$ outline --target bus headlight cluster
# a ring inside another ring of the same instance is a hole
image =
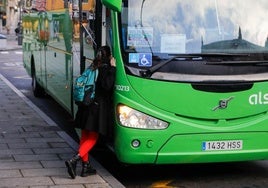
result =
[[[143,113],[139,111],[133,109],[127,106],[121,105],[119,105],[117,111],[118,119],[121,125],[124,126],[133,128],[146,129],[164,129],[168,127],[168,123],[164,121],[158,119]]]

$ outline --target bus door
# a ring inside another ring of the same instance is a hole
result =
[[[73,68],[74,72],[74,79],[80,74],[90,65],[95,57],[95,53],[100,46],[106,44],[105,37],[106,36],[102,36],[105,22],[102,18],[106,18],[103,15],[103,10],[102,6],[101,1],[89,0],[86,2],[81,2],[83,4],[78,4],[79,2],[73,2],[72,7],[72,11],[73,33],[73,46],[74,64]],[[79,61],[76,60],[79,59]]]
[[[92,62],[95,56],[95,52],[97,49],[98,43],[97,45],[96,39],[96,35],[97,37],[98,33],[96,29],[98,27],[96,24],[96,20],[99,14],[96,8],[98,8],[97,7],[96,3],[99,4],[100,2],[95,2],[94,0],[89,0],[88,2],[84,2],[81,6],[82,10],[80,14],[79,21],[80,31],[79,29],[80,39],[80,41],[79,39],[81,52],[80,54],[82,58],[81,57],[80,68],[80,73],[82,73],[85,68],[89,66]]]
[[[95,52],[97,45],[95,39],[95,34],[94,25],[95,17],[94,12],[84,11],[82,13],[82,27],[81,25],[82,31],[82,39],[79,41],[82,42],[81,48],[82,46],[83,55],[85,59],[85,68],[89,66],[92,62],[95,56]],[[82,68],[83,70],[83,67]]]

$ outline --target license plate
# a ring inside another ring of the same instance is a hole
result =
[[[226,141],[208,141],[202,142],[202,150],[205,151],[213,151],[230,150],[239,150],[243,149],[243,141],[241,140],[228,140]]]

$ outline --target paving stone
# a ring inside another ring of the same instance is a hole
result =
[[[10,122],[11,121],[5,120],[7,121],[0,121],[0,126],[1,124],[0,129],[0,134],[3,136],[8,133],[18,133],[23,130],[20,128],[22,127],[13,125],[11,127]]]
[[[60,129],[59,127],[55,126],[50,126],[44,125],[46,126],[36,125],[28,125],[23,127],[26,132],[32,132],[36,131],[34,132],[38,131],[36,132],[52,131],[59,131]]]
[[[64,142],[57,143],[59,142],[50,142],[49,145],[53,148],[66,148],[70,146],[66,143]]]
[[[54,138],[52,137],[57,138],[58,136],[58,134],[54,131],[46,131],[44,132],[40,132],[40,135],[43,137],[50,138]]]
[[[37,138],[41,137],[40,133],[38,132],[33,132],[35,133],[31,132],[21,132],[17,131],[16,133],[8,132],[4,134],[3,133],[4,138],[32,138],[39,137]]]
[[[55,153],[59,154],[60,153],[70,153],[74,151],[72,149],[68,147],[69,148],[45,148],[41,149],[37,148],[33,148],[33,151],[37,154],[42,154]]]
[[[0,144],[0,150],[4,149],[8,149],[8,145],[6,144]]]
[[[80,184],[76,184],[78,185],[59,185],[49,186],[49,188],[81,188],[85,188],[85,186]],[[48,188],[47,186],[30,186],[30,188]]]
[[[60,159],[58,155],[56,154],[42,154],[38,155],[34,154],[32,155],[13,155],[13,156],[16,162],[17,161],[39,161],[43,160],[43,161],[47,160],[51,161],[49,160],[58,160]]]
[[[112,187],[108,185],[110,184],[104,183],[100,184],[85,184],[85,187],[88,188],[110,188]]]
[[[5,149],[1,150],[1,153],[7,154],[7,155],[22,154],[33,154],[33,150],[31,149],[20,149],[14,148],[16,149]]]
[[[19,170],[0,170],[0,178],[11,178],[12,177],[13,178],[18,177],[22,177],[22,175]]]
[[[52,177],[53,183],[54,181],[56,185],[62,185],[67,184],[65,185],[78,184],[94,184],[92,185],[97,184],[102,184],[107,183],[101,178],[99,177],[101,176],[95,175],[90,175],[92,176],[84,177],[76,176],[75,180],[74,178],[73,180],[70,176],[69,178],[63,177]]]
[[[41,176],[39,177],[48,176],[61,176],[66,177],[67,175],[67,173],[66,168],[45,168],[41,169],[22,169],[21,172],[24,178],[25,177],[37,177]]]
[[[13,155],[9,154],[2,154],[1,152],[0,157],[0,162],[10,161],[14,161]]]
[[[65,162],[61,160],[53,161],[52,159],[51,161],[43,160],[44,161],[40,161],[43,167],[46,168],[59,168],[64,167],[65,169]]]
[[[25,142],[25,139],[19,138],[0,138],[0,143],[20,143]]]
[[[0,164],[0,170],[5,170],[5,169],[9,170],[14,169],[25,169],[29,168],[27,169],[32,168],[43,168],[39,162],[5,162],[1,161]]]
[[[48,177],[31,177],[27,178],[23,177],[24,178],[1,178],[0,185],[0,187],[8,187],[6,188],[13,187],[18,187],[25,186],[23,187],[39,185],[47,186],[54,185],[53,181]]]
[[[42,142],[28,143],[24,142],[26,143],[12,143],[8,144],[9,148],[13,149],[26,148],[51,148],[51,146],[47,143]]]
[[[65,142],[62,138],[58,137],[59,138],[28,138],[24,139],[27,140],[25,141],[29,143],[32,142]],[[1,140],[0,142],[1,144]]]

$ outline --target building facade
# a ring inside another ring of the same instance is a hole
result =
[[[0,0],[0,33],[7,34],[12,34],[16,32],[14,31],[17,26],[19,21],[20,21],[21,11],[22,4],[24,0]]]

